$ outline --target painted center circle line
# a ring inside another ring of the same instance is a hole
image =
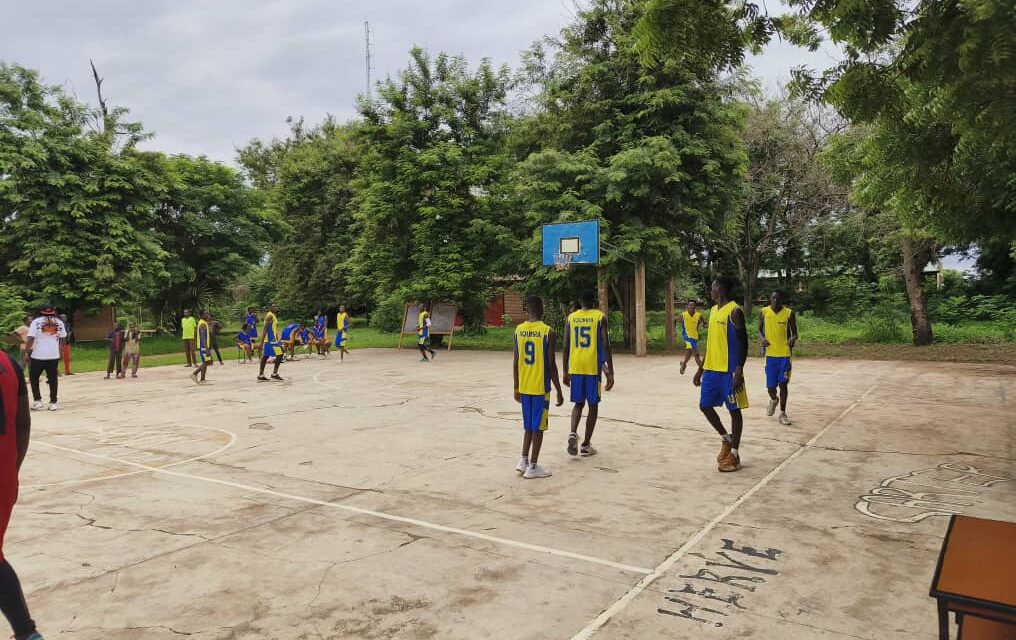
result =
[[[61,447],[61,449],[93,454],[120,452],[120,457],[129,461],[145,461],[146,465],[156,469],[166,469],[217,456],[233,446],[237,440],[237,435],[229,430],[211,427],[171,426],[153,430],[145,427],[124,427],[56,436],[60,440],[73,444],[82,443],[75,447]],[[128,477],[149,472],[144,469],[124,472],[105,474],[50,483],[22,484],[21,489],[36,489],[72,485]],[[40,440],[39,444],[57,444]]]

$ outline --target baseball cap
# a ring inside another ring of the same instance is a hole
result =
[[[40,310],[40,314],[46,316],[53,316],[57,315],[56,309],[50,305],[45,305]]]

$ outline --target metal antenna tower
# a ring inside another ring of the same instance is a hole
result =
[[[370,32],[369,21],[364,21],[365,39],[365,54],[366,74],[366,95],[368,99],[372,99],[372,89],[371,74],[372,70],[371,61],[371,51]]]

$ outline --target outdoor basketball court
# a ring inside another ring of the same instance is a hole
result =
[[[511,396],[509,353],[441,352],[432,364],[419,363],[414,351],[360,350],[347,359],[307,360],[283,366],[284,383],[255,383],[255,367],[232,364],[210,370],[211,385],[194,387],[182,366],[143,370],[140,380],[104,381],[99,373],[63,378],[59,413],[35,413],[32,448],[22,473],[21,500],[8,535],[7,554],[20,573],[34,614],[47,638],[116,639],[209,638],[698,639],[935,638],[937,617],[928,590],[949,513],[1016,520],[1016,367],[944,364],[800,360],[795,366],[788,428],[765,416],[761,361],[748,361],[751,408],[747,412],[740,473],[719,474],[715,462],[719,441],[697,410],[697,391],[674,357],[617,357],[617,388],[605,398],[594,458],[570,458],[565,452],[568,405],[555,409],[541,462],[555,473],[549,480],[522,480],[514,471],[521,439],[520,413]]]

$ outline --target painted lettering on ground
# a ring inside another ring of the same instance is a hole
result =
[[[668,615],[718,627],[724,626],[721,618],[746,607],[740,603],[743,598],[780,573],[775,567],[782,550],[771,548],[762,551],[746,546],[739,546],[730,539],[722,539],[723,546],[710,557],[699,554],[689,554],[706,560],[696,573],[677,576],[687,580],[680,589],[669,589],[664,598],[668,604],[657,609],[658,613]]]
[[[933,516],[949,516],[963,513],[965,509],[979,503],[978,496],[995,485],[1016,480],[1010,476],[957,463],[945,463],[935,467],[918,470],[904,475],[887,478],[865,495],[860,496],[854,507],[861,513],[876,519],[907,523],[916,523]]]

